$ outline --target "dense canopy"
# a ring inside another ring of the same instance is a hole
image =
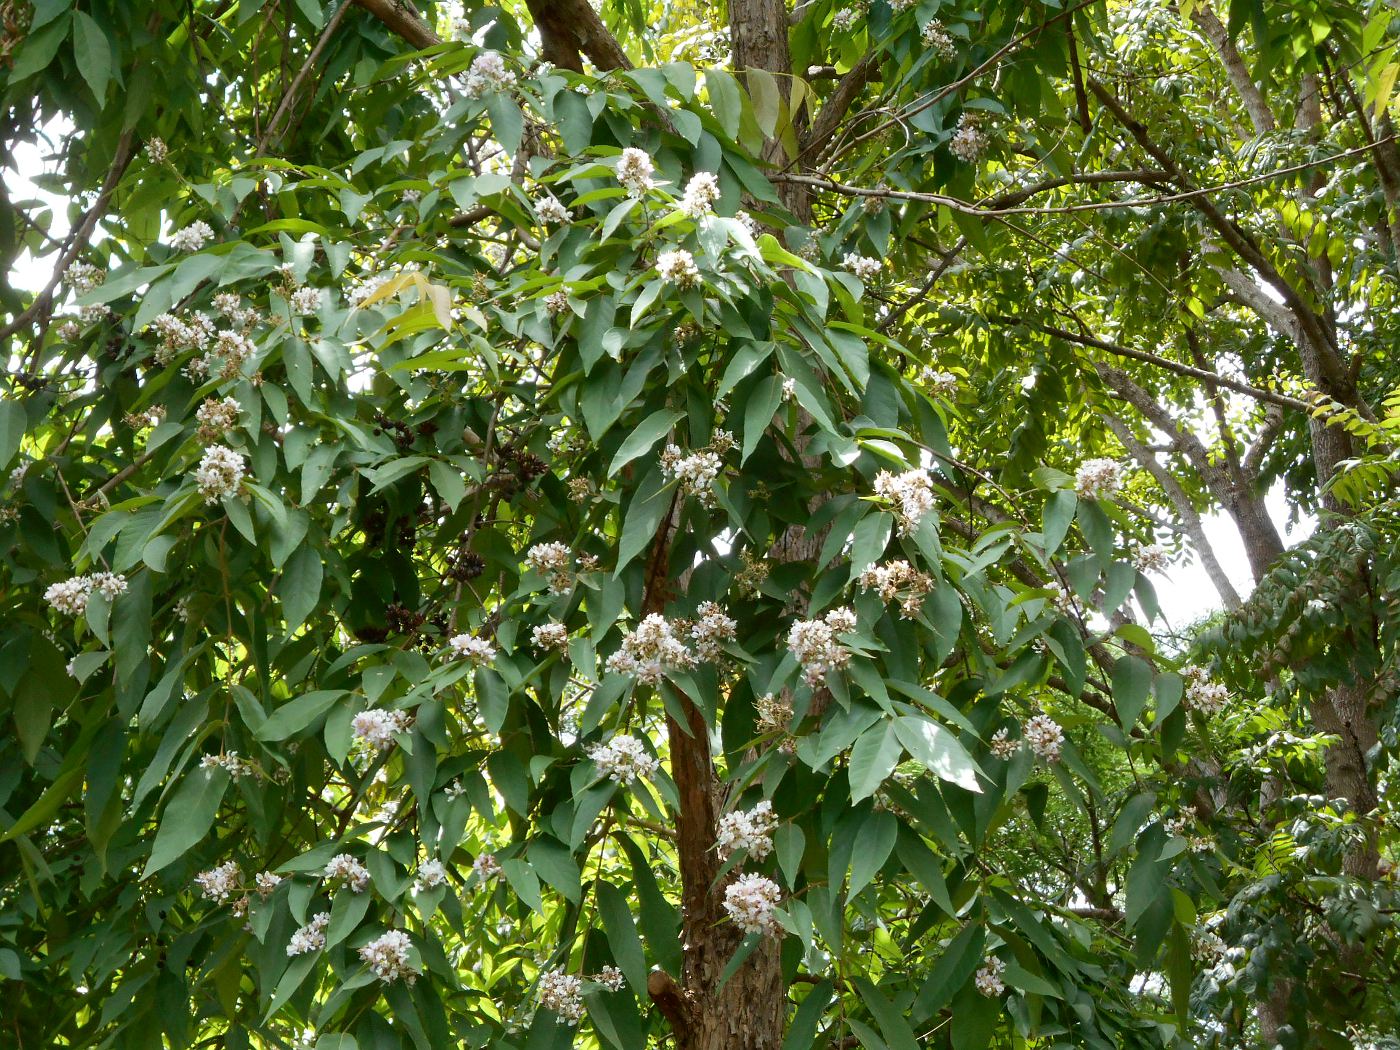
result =
[[[0,336],[0,1045],[27,1048],[814,1050],[1400,1047],[1394,760],[1400,745],[1400,520],[1394,485],[1400,417],[1400,148],[1390,113],[1400,35],[1386,1],[946,0],[499,0],[39,0],[0,3],[0,78],[7,155],[42,155],[44,172],[9,170],[0,215]]]

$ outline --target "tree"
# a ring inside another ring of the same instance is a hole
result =
[[[1316,4],[1294,23],[1266,3],[1233,5],[1225,25],[1206,7],[731,3],[723,29],[689,6],[537,1],[454,12],[392,0],[124,4],[49,0],[7,21],[6,139],[66,120],[55,187],[73,199],[70,233],[58,240],[42,207],[14,201],[3,244],[54,262],[45,292],[7,295],[9,364],[0,424],[5,565],[0,702],[15,728],[0,789],[0,950],[17,1046],[676,1047],[1349,1045],[1349,1030],[1395,1030],[1386,768],[1394,743],[1390,417],[1374,413],[1387,389],[1397,155],[1386,111],[1395,74],[1390,16]],[[1207,561],[1229,614],[1184,645],[1160,623],[1150,570],[1189,547]],[[1210,508],[1237,523],[1259,589],[1244,603],[1205,537]],[[1323,514],[1315,540],[1286,553],[1263,493],[1278,478],[1294,507]]]

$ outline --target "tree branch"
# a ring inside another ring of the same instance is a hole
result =
[[[439,44],[442,40],[418,12],[411,0],[353,0],[358,6],[377,17],[385,26],[404,39],[415,48],[420,50]]]
[[[584,55],[601,71],[632,68],[632,64],[616,39],[587,0],[526,0],[526,5],[540,33],[542,58],[556,66],[582,73]]]
[[[1275,130],[1275,118],[1262,93],[1251,77],[1247,66],[1224,26],[1207,3],[1202,2],[1193,7],[1191,18],[1215,49],[1235,90],[1244,106],[1256,133],[1262,135]]]

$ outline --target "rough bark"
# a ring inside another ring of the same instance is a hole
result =
[[[788,36],[788,15],[784,0],[730,0],[729,13],[733,68],[747,83],[746,70],[761,70],[773,75],[785,100],[791,99],[792,67]],[[777,187],[781,201],[801,224],[811,221],[810,191],[804,186],[780,182]],[[782,167],[790,160],[781,142],[776,137],[765,144],[763,159],[776,167]]]
[[[389,28],[417,49],[424,49],[442,42],[430,25],[424,21],[411,0],[353,0],[357,5],[375,16]]]
[[[542,57],[557,66],[583,72],[583,58],[587,57],[600,71],[631,68],[631,62],[592,6],[585,0],[527,0],[527,7],[540,34]]]

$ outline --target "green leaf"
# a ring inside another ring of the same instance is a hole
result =
[[[1043,549],[1047,558],[1053,555],[1063,541],[1073,520],[1078,502],[1073,490],[1063,489],[1052,494],[1046,501],[1043,512],[1042,519]]]
[[[677,421],[684,417],[684,412],[667,409],[660,409],[647,416],[627,437],[622,443],[614,457],[608,472],[609,477],[615,475],[623,466],[649,451],[660,439],[668,433]]]
[[[951,731],[928,718],[906,714],[894,720],[894,727],[897,737],[912,757],[940,779],[954,783],[971,792],[980,793],[982,788],[978,781],[979,774],[985,777],[975,761]]]
[[[1110,856],[1116,855],[1130,845],[1145,821],[1151,813],[1156,802],[1156,793],[1151,791],[1137,793],[1125,803],[1115,819],[1109,840],[1108,849]]]
[[[857,740],[851,752],[849,774],[852,803],[857,802],[874,794],[897,766],[903,753],[894,724],[883,720],[866,730]]]
[[[111,78],[113,59],[111,45],[106,35],[93,18],[80,11],[75,11],[73,23],[75,50],[78,68],[99,103],[104,101]]]
[[[52,62],[61,44],[68,34],[71,15],[66,12],[62,18],[47,25],[23,39],[9,72],[8,81],[9,85],[16,85],[26,78],[47,68]]]
[[[743,445],[741,457],[741,463],[747,459],[757,445],[773,418],[782,399],[782,382],[781,377],[770,375],[758,383],[750,397],[745,409],[743,431]]]
[[[847,892],[852,899],[866,886],[870,883],[893,851],[899,830],[899,822],[890,811],[882,809],[873,809],[867,816],[857,834],[850,870],[850,877]]]
[[[22,402],[7,399],[0,401],[0,471],[8,470],[21,445],[27,426],[27,414]]]
[[[186,774],[165,806],[149,859],[141,877],[145,879],[176,861],[204,838],[212,827],[229,780],[228,774],[221,768],[191,770]]]
[[[620,574],[625,567],[652,542],[671,504],[673,495],[669,487],[663,484],[658,469],[653,468],[643,481],[627,508],[618,545],[617,562],[614,575]]]
[[[300,696],[277,708],[258,729],[255,735],[260,740],[271,742],[283,740],[308,728],[340,698],[347,695],[344,690],[316,690]]]
[[[1114,665],[1112,677],[1113,696],[1120,723],[1126,731],[1133,726],[1144,709],[1151,687],[1153,675],[1151,667],[1141,658],[1130,653],[1119,658]]]
[[[630,986],[635,990],[646,988],[647,970],[641,939],[638,934],[627,900],[618,888],[608,882],[598,882],[596,886],[599,908],[613,957],[623,972]]]
[[[304,544],[296,550],[288,561],[282,575],[279,592],[286,624],[286,630],[289,635],[303,624],[319,603],[323,579],[322,553],[312,544]]]

